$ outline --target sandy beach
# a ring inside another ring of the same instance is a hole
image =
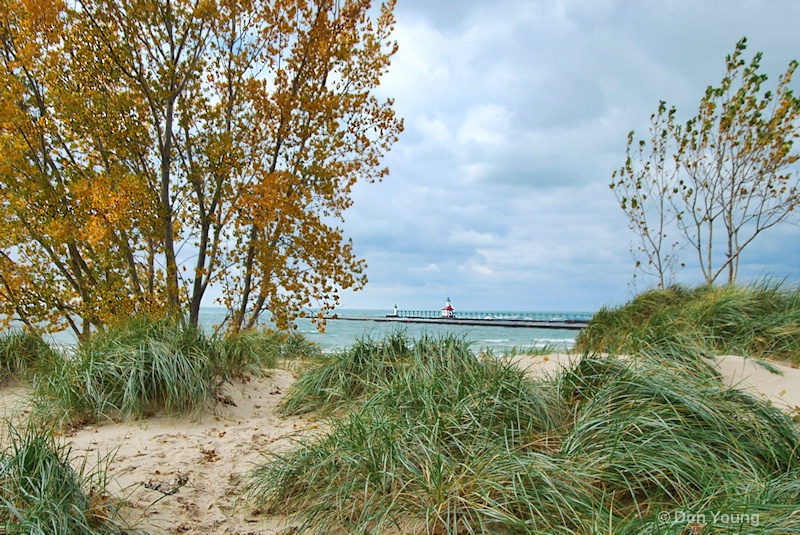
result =
[[[277,414],[276,407],[294,380],[296,374],[287,369],[275,369],[265,376],[225,385],[224,395],[219,396],[215,413],[208,412],[198,417],[175,418],[156,415],[142,421],[121,423],[107,422],[84,427],[63,438],[72,446],[73,457],[79,458],[85,454],[91,460],[111,454],[109,473],[116,483],[110,490],[125,498],[131,507],[132,517],[139,527],[152,534],[225,535],[263,535],[288,534],[295,531],[285,517],[263,515],[237,500],[245,477],[263,453],[291,447],[293,438],[299,433],[314,432],[321,424],[312,417],[284,417]],[[728,384],[763,396],[779,407],[794,414],[800,412],[800,370],[777,364],[770,365],[782,374],[776,374],[757,362],[734,356],[723,356],[713,363]],[[513,360],[530,374],[554,373],[577,355],[553,354],[544,356],[515,356]],[[17,385],[0,388],[0,406],[6,415],[19,410],[27,390]]]

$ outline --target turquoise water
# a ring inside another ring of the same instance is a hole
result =
[[[557,350],[567,350],[573,347],[578,331],[566,329],[545,329],[426,324],[415,324],[363,321],[329,320],[323,332],[319,331],[309,319],[297,320],[297,331],[321,347],[327,353],[352,346],[356,339],[370,338],[379,339],[390,333],[399,331],[404,333],[410,338],[418,338],[424,335],[438,336],[452,334],[470,341],[476,349],[488,349],[500,356],[514,348],[519,351],[534,348],[551,347]],[[208,308],[201,310],[200,324],[208,334],[225,319],[225,310],[220,308]],[[393,310],[377,310],[343,309],[336,311],[337,315],[351,317],[378,318],[390,314]],[[70,331],[52,335],[52,341],[59,345],[71,345],[76,342]],[[518,315],[522,317],[546,313],[541,311],[518,312],[480,311],[480,315]],[[587,315],[582,312],[566,312],[558,314],[564,317],[577,317]],[[474,314],[479,311],[467,311]]]
[[[319,345],[326,351],[334,351],[352,346],[357,338],[366,338],[379,339],[389,333],[401,331],[411,338],[418,338],[423,335],[437,336],[451,334],[462,337],[473,343],[475,348],[486,348],[499,355],[504,354],[514,348],[520,350],[533,348],[552,347],[556,350],[566,350],[572,348],[579,331],[567,329],[544,329],[428,324],[416,324],[363,321],[329,320],[323,332],[319,332],[309,319],[302,319],[297,321],[297,331]],[[342,309],[335,312],[340,316],[349,317],[378,318],[390,314],[393,310],[357,309]],[[224,310],[207,309],[203,311],[201,321],[207,330],[224,319]],[[541,311],[517,312],[489,311],[480,311],[480,315],[518,315],[522,317],[545,313]],[[589,314],[584,312],[558,313],[563,317],[580,317]]]

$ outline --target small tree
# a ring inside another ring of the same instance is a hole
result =
[[[699,264],[707,283],[712,283],[727,268],[729,283],[735,282],[738,272],[740,254],[760,233],[793,216],[800,197],[798,174],[792,166],[800,156],[793,149],[794,140],[799,136],[800,101],[789,87],[798,62],[792,61],[784,75],[780,77],[775,94],[761,89],[768,76],[758,73],[762,54],[758,52],[748,65],[742,57],[747,45],[744,38],[737,43],[735,53],[726,58],[727,72],[719,87],[709,87],[700,104],[698,115],[675,132],[679,145],[679,158],[684,172],[679,187],[683,209],[679,217],[680,226],[688,242],[697,252]],[[724,259],[717,260],[713,253],[719,242],[714,234],[722,229]]]
[[[758,72],[762,54],[756,54],[748,65],[742,57],[747,45],[744,38],[738,42],[734,53],[726,58],[727,72],[719,87],[709,86],[700,104],[698,114],[682,126],[674,121],[675,110],[661,103],[658,114],[653,116],[649,152],[645,150],[647,143],[640,140],[636,151],[633,133],[629,135],[627,164],[615,173],[611,186],[641,243],[640,251],[645,253],[662,286],[668,271],[676,266],[675,250],[684,246],[694,249],[705,282],[711,284],[727,269],[729,284],[736,281],[741,253],[762,232],[797,215],[795,209],[800,201],[800,181],[794,165],[800,156],[793,148],[800,116],[800,101],[789,87],[798,62],[793,61],[779,80],[775,92],[761,90],[767,76]],[[678,236],[673,241],[668,235]]]
[[[659,288],[663,289],[673,283],[679,264],[680,242],[670,240],[668,229],[678,220],[672,206],[678,167],[671,150],[672,139],[669,134],[674,119],[675,109],[666,110],[666,105],[662,100],[658,113],[651,116],[651,128],[650,151],[644,139],[635,144],[633,130],[629,134],[626,164],[613,173],[611,187],[629,221],[629,227],[638,237],[639,243],[631,246],[631,253],[636,261],[636,269],[657,278]]]

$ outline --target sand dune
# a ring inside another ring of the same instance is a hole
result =
[[[295,377],[289,370],[273,370],[267,376],[226,385],[225,395],[219,397],[215,413],[207,413],[198,418],[179,418],[156,415],[142,421],[121,423],[107,422],[78,429],[64,440],[72,445],[72,455],[77,458],[86,454],[91,463],[99,457],[113,455],[108,472],[116,483],[109,490],[126,499],[131,506],[132,520],[149,533],[200,535],[264,535],[281,533],[286,527],[285,518],[253,515],[249,508],[237,502],[243,479],[264,452],[290,447],[292,436],[317,427],[315,421],[302,417],[285,418],[277,415],[275,408]],[[23,388],[4,388],[1,405],[6,414],[22,401]]]
[[[740,389],[749,391],[770,400],[775,406],[792,413],[800,413],[800,370],[788,366],[769,362],[767,366],[761,364],[757,361],[736,356],[722,356],[716,358],[715,366],[723,376],[727,385]],[[773,368],[781,373],[774,373],[767,368]]]
[[[243,479],[264,452],[291,447],[293,435],[318,430],[318,422],[308,417],[281,417],[274,410],[295,378],[289,370],[273,370],[267,376],[227,385],[225,395],[218,399],[216,414],[205,414],[198,418],[178,418],[156,415],[143,421],[123,423],[106,422],[80,429],[65,439],[72,445],[74,457],[86,454],[93,460],[98,456],[113,455],[109,470],[117,485],[119,495],[124,496],[132,507],[133,519],[140,519],[139,526],[151,533],[199,535],[275,535],[294,531],[284,517],[260,515],[238,501]],[[727,384],[753,392],[770,400],[777,406],[791,412],[800,412],[800,370],[780,365],[771,365],[783,374],[775,374],[756,362],[734,356],[722,356],[714,362]],[[574,355],[555,354],[544,356],[516,356],[513,360],[533,374],[553,373],[578,357]],[[0,409],[7,414],[24,398],[25,388],[5,387],[0,394]]]

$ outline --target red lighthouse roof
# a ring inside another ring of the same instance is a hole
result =
[[[454,309],[451,305],[451,303],[449,297],[448,297],[446,301],[445,306],[442,310],[442,317],[451,318],[455,317],[454,310]]]

